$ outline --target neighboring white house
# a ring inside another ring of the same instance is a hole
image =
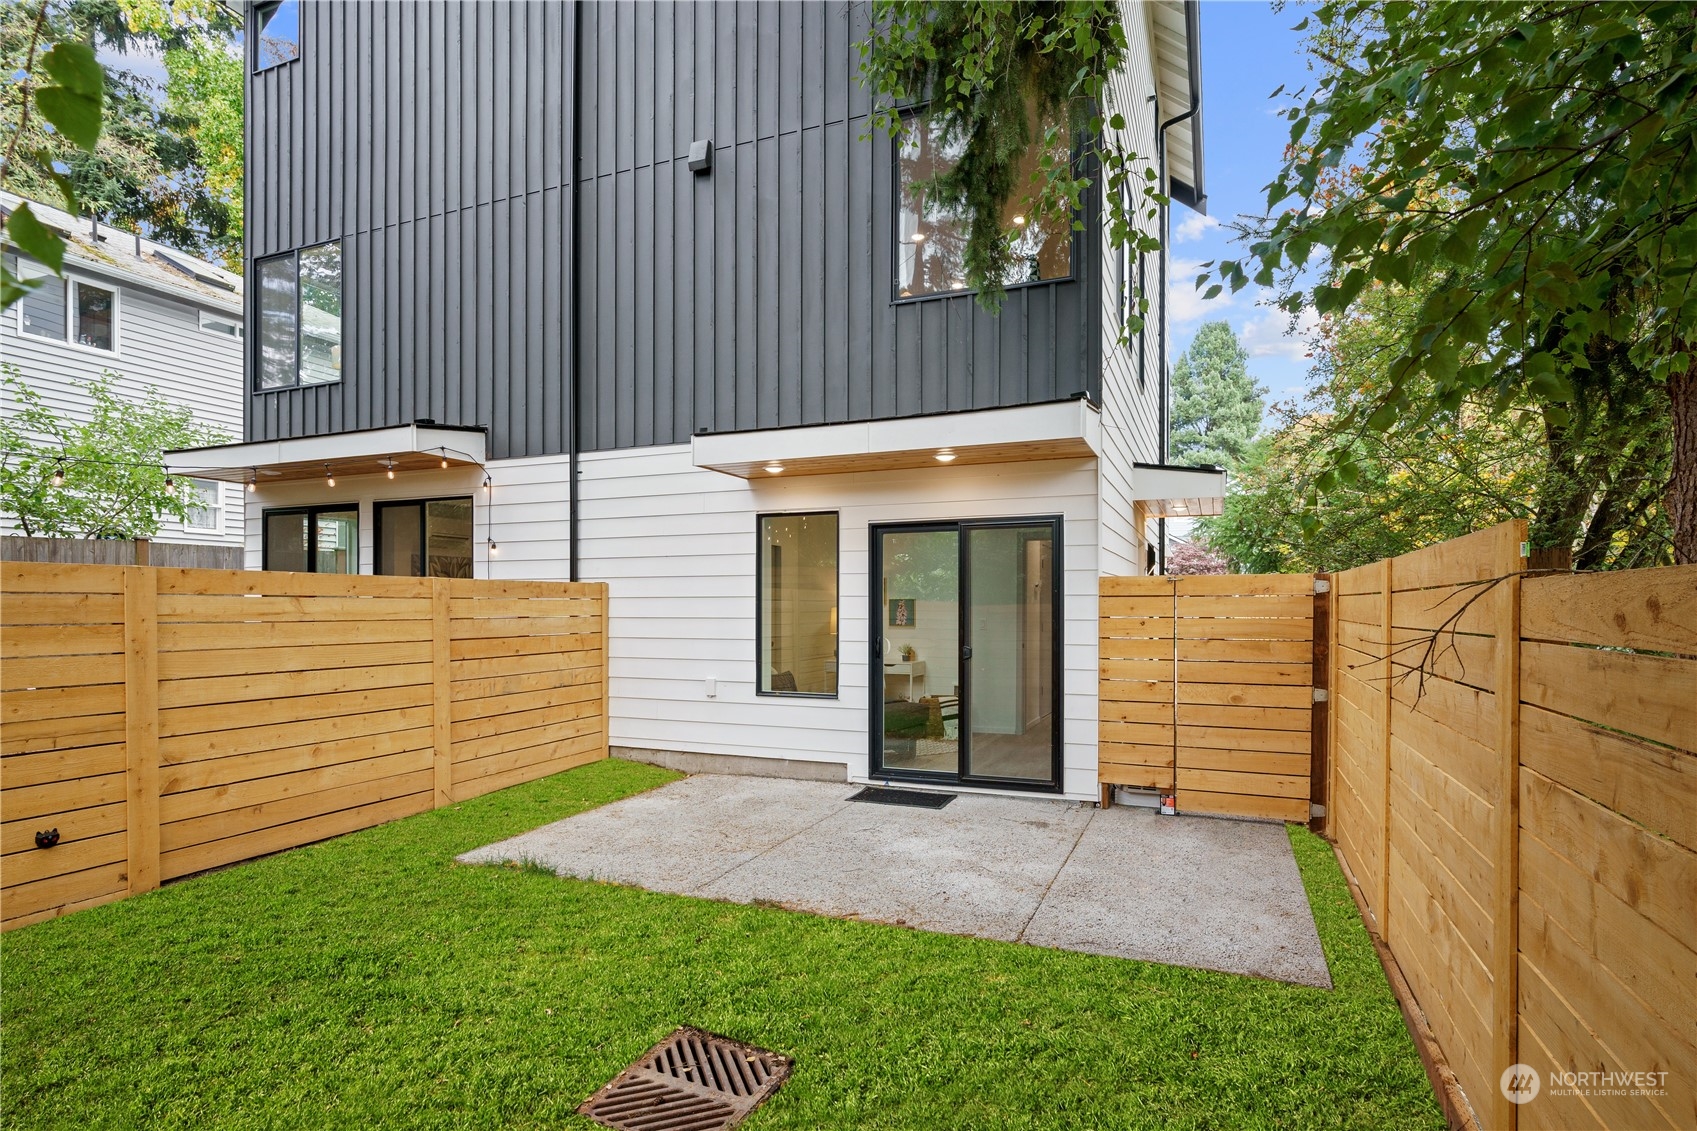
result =
[[[0,316],[0,360],[19,369],[23,379],[53,411],[73,420],[86,420],[91,407],[81,385],[108,370],[117,376],[116,389],[138,401],[154,388],[167,400],[190,407],[199,422],[235,439],[243,429],[243,283],[240,275],[153,241],[32,201],[31,211],[68,241],[63,280],[5,244],[6,264],[25,277],[40,276],[44,283]],[[163,542],[241,545],[245,535],[243,490],[240,485],[195,479],[204,503],[186,523],[168,517],[155,537]],[[0,192],[0,220],[20,204],[20,197]],[[0,388],[0,412],[9,415],[18,407],[9,390]],[[0,513],[0,535],[18,532],[14,518]]]

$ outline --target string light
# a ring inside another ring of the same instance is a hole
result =
[[[486,493],[492,492],[492,478],[486,473],[483,483],[483,487]]]
[[[449,462],[444,453],[441,459],[440,463],[441,469],[447,469],[449,466]]]
[[[387,477],[390,481],[395,479],[394,461],[391,459],[386,459],[385,464],[387,471]]]
[[[488,543],[488,552],[492,555],[498,554],[498,546],[496,542],[491,539]]]
[[[62,486],[65,478],[63,464],[55,464],[55,469],[51,478],[51,482],[54,487]]]
[[[175,486],[174,480],[167,466],[163,468],[165,474],[164,485],[167,490],[172,490]]]
[[[330,469],[330,467],[326,462],[325,467],[325,471],[327,486],[332,487],[336,487],[336,482]]]

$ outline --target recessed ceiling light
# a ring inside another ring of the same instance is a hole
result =
[[[956,454],[950,449],[945,448],[938,451],[935,456],[935,459],[940,462],[951,462],[956,458]]]
[[[781,463],[773,462],[765,465],[764,470],[771,474],[781,474],[785,469]]]

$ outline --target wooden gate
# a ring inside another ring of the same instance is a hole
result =
[[[1099,781],[1175,794],[1180,811],[1308,821],[1316,767],[1316,683],[1316,652],[1314,575],[1102,578],[1100,590]]]

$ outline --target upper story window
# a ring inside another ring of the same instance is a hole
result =
[[[18,328],[21,335],[63,342],[105,352],[117,353],[118,290],[73,276],[59,277],[36,265],[20,260],[16,264],[20,277],[38,279],[39,283],[18,302]]]
[[[243,337],[243,328],[240,320],[215,314],[203,310],[200,311],[199,324],[200,329],[205,332],[237,338]]]
[[[897,169],[900,208],[896,232],[895,285],[898,299],[963,292],[967,289],[965,259],[968,225],[964,211],[929,198],[926,182],[954,167],[964,153],[965,139],[949,137],[923,113],[911,120],[898,146]],[[1025,186],[1032,185],[1040,170],[1040,152],[1034,146],[1014,174],[1015,194],[1004,212],[1003,227],[1013,235],[1015,262],[1002,284],[1010,286],[1070,277],[1073,236],[1071,225],[1025,216]],[[1063,130],[1056,159],[1070,161],[1070,145]]]
[[[257,261],[258,311],[257,389],[268,390],[333,382],[340,379],[342,358],[342,259],[339,241]]]
[[[259,7],[258,14],[259,33],[257,38],[255,70],[260,71],[298,59],[300,55],[300,21],[299,0],[280,0],[280,2]]]

